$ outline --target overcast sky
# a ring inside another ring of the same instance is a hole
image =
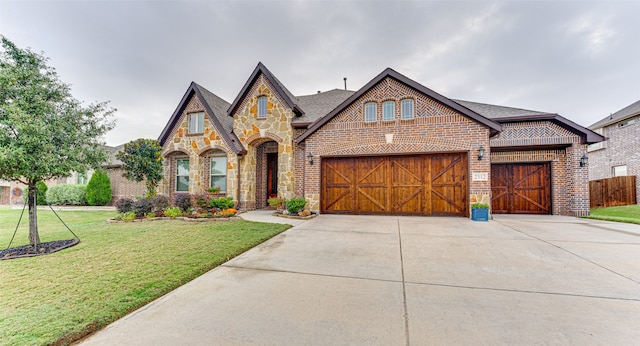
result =
[[[105,138],[108,145],[118,145],[137,138],[157,138],[191,82],[195,81],[231,103],[260,60],[296,96],[343,87],[343,77],[348,77],[348,89],[357,90],[386,68],[390,67],[446,97],[555,113],[587,126],[640,99],[640,1],[201,1],[26,1],[0,0],[0,33],[21,47],[28,47],[47,56],[63,82],[71,84],[74,97],[88,103],[107,101],[116,109],[117,126]]]

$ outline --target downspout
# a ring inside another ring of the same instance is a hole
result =
[[[237,155],[238,166],[237,173],[237,181],[236,198],[239,207],[240,203],[241,176],[240,172],[241,168],[241,158],[244,156]]]

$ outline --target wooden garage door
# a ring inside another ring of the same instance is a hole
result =
[[[551,214],[550,179],[550,163],[515,163],[513,164],[492,164],[491,169],[492,201],[492,213],[519,214]]]
[[[326,213],[404,215],[452,215],[467,216],[468,211],[467,153],[397,156],[346,158],[322,158],[322,179],[321,212]]]

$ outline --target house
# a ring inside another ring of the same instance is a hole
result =
[[[589,157],[589,179],[594,180],[614,177],[619,176],[636,176],[640,175],[640,100],[616,112],[593,124],[588,128],[605,137],[605,141],[592,144],[588,147]],[[636,178],[636,196],[640,196],[640,180]]]
[[[106,170],[110,180],[112,192],[112,199],[111,206],[117,199],[124,198],[132,198],[145,195],[146,189],[145,182],[140,182],[130,181],[123,177],[123,163],[115,157],[116,153],[123,149],[124,145],[114,146],[103,146],[109,155],[107,161],[100,166]],[[22,195],[26,190],[26,185],[19,183],[0,180],[0,205],[20,205],[24,203]],[[51,179],[45,182],[48,187],[60,184],[88,184],[94,171],[90,170],[82,173],[76,172],[72,172],[69,177]]]
[[[579,164],[588,144],[602,141],[603,137],[556,114],[449,99],[391,69],[386,69],[357,91],[333,90],[295,97],[262,63],[258,63],[235,99],[229,103],[196,83],[191,83],[159,137],[164,157],[164,178],[158,192],[172,196],[178,193],[202,193],[212,185],[235,200],[240,209],[263,209],[269,197],[304,197],[310,210],[323,213],[469,216],[471,202],[491,203],[494,213],[525,213],[585,216],[589,212],[588,171]]]

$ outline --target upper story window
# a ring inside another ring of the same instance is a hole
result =
[[[176,175],[176,191],[181,192],[189,192],[189,159],[177,159],[176,162],[177,166]]]
[[[614,177],[623,176],[627,176],[627,166],[625,165],[620,165],[618,166],[613,166],[612,169],[612,173]]]
[[[225,156],[210,157],[210,187],[218,187],[220,192],[226,192],[226,183],[227,161],[227,157]]]
[[[199,112],[197,113],[190,113],[189,116],[189,126],[188,130],[189,134],[203,133],[204,131],[204,112]]]
[[[413,99],[406,99],[401,101],[401,118],[404,119],[412,119],[414,116],[414,103]]]
[[[372,102],[370,102],[365,104],[365,122],[375,122],[377,119],[377,107],[376,103]]]
[[[383,121],[387,121],[394,120],[395,116],[395,102],[393,101],[387,101],[383,103]]]
[[[257,117],[258,119],[262,119],[266,118],[267,112],[267,98],[266,96],[262,96],[258,98],[258,112]]]

